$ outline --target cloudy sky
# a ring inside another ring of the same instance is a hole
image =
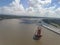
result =
[[[0,14],[14,15],[23,15],[34,16],[38,16],[51,17],[60,17],[60,0],[0,0]]]

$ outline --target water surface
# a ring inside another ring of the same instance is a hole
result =
[[[30,23],[30,24],[25,23],[27,24],[23,23],[19,23],[23,21],[20,19],[8,19],[0,21],[0,45],[60,45],[60,35],[55,34],[57,33],[52,32],[49,30],[43,27],[42,28],[42,38],[39,40],[38,41],[34,40],[33,41],[33,37],[35,30],[36,30],[38,25]]]

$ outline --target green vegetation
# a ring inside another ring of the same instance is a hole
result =
[[[15,18],[19,18],[19,16],[11,15],[0,15],[0,18],[5,19],[10,19]]]
[[[43,19],[43,21],[56,27],[60,27],[60,19]]]

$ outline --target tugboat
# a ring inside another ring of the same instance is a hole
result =
[[[41,32],[41,27],[37,27],[37,29],[33,37],[34,40],[38,40],[42,37]]]

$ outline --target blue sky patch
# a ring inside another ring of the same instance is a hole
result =
[[[45,5],[45,7],[50,8],[48,7],[55,6],[56,4],[56,8],[60,7],[60,4],[58,3],[60,0],[52,0],[51,4]],[[15,1],[13,0],[0,0],[0,7],[3,6],[9,5],[12,1]],[[29,7],[29,3],[28,5],[29,0],[20,0],[20,2],[23,6],[24,8],[28,8]],[[41,0],[43,1],[45,0]]]
[[[9,5],[13,0],[0,0],[0,7],[3,6]]]
[[[23,8],[28,8],[29,7],[28,0],[21,0],[21,2],[20,3],[25,7]]]

